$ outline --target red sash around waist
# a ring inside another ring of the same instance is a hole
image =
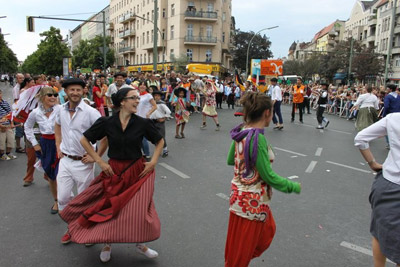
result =
[[[55,140],[55,134],[42,134],[41,137],[43,137],[45,139],[51,140]]]

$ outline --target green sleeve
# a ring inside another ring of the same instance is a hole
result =
[[[235,149],[235,141],[232,141],[230,148],[228,153],[227,162],[228,165],[232,165],[233,167],[234,163]]]
[[[264,135],[260,134],[258,140],[258,151],[256,163],[256,167],[262,179],[268,184],[275,189],[285,193],[292,193],[290,192],[300,193],[301,187],[299,183],[293,182],[276,174],[272,169],[268,154],[267,143]],[[253,143],[252,139],[250,149],[250,153],[252,153]]]

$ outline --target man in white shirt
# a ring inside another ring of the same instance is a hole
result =
[[[283,120],[281,112],[281,110],[282,94],[281,89],[277,83],[277,78],[273,78],[269,81],[271,81],[271,85],[269,87],[268,93],[266,94],[270,94],[274,107],[273,110],[273,122],[276,126],[275,125],[274,129],[282,130],[283,128]],[[276,117],[277,115],[278,119]]]
[[[59,165],[59,169],[57,177],[57,194],[59,209],[60,213],[73,197],[73,188],[76,184],[78,194],[85,190],[94,178],[94,161],[86,152],[80,142],[84,132],[100,117],[100,112],[81,101],[85,84],[82,79],[72,78],[65,81],[63,84],[64,89],[69,101],[60,108],[55,121],[55,133],[57,152],[60,159]],[[70,236],[68,231],[61,240],[64,245],[70,242]],[[105,139],[98,152],[100,156],[105,152]]]
[[[116,110],[113,105],[112,102],[111,98],[112,94],[116,93],[125,83],[126,74],[124,73],[119,72],[114,75],[115,81],[115,82],[111,84],[108,88],[106,94],[105,92],[106,99],[107,97],[108,107],[110,109],[112,109],[112,114],[115,114]]]

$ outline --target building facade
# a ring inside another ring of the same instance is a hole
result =
[[[176,58],[187,57],[189,62],[204,64],[215,65],[219,72],[231,68],[232,25],[234,21],[231,16],[231,0],[223,0],[219,1],[211,0],[196,0],[192,1],[180,0],[171,0],[167,1],[158,1],[158,16],[157,25],[158,31],[157,53],[158,71],[164,66],[170,66]],[[128,71],[147,70],[152,70],[153,58],[154,28],[153,24],[154,16],[154,0],[110,0],[110,32],[114,42],[113,44],[116,52],[116,64],[119,69],[124,69]]]
[[[98,35],[103,36],[103,24],[101,23],[89,22],[91,21],[103,21],[103,12],[104,10],[106,25],[106,36],[110,36],[109,25],[109,6],[104,8],[104,9],[87,19],[88,22],[84,22],[76,27],[76,28],[70,31],[70,38],[72,39],[71,44],[71,52],[79,45],[80,40],[90,40],[94,38]]]

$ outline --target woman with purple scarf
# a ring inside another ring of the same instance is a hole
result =
[[[230,207],[230,216],[225,251],[225,266],[248,266],[252,259],[261,255],[270,245],[275,234],[276,226],[269,205],[273,188],[286,193],[300,193],[301,187],[299,183],[295,183],[276,174],[271,168],[272,152],[264,135],[264,128],[269,126],[273,115],[272,102],[269,97],[262,93],[256,92],[247,92],[240,101],[244,108],[244,123],[236,127],[231,131],[232,143],[228,156],[227,163],[234,166],[234,176],[231,184]]]

